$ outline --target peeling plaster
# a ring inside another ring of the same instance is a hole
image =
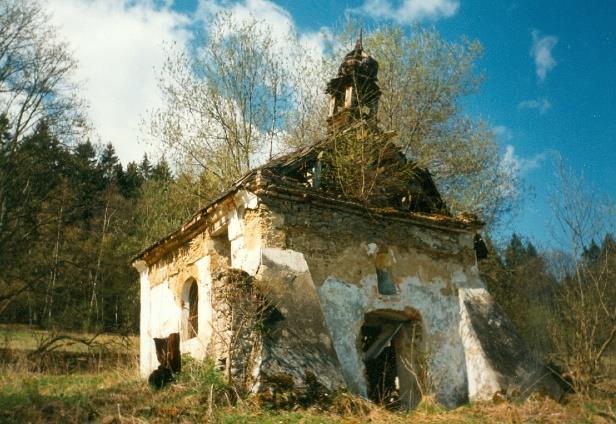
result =
[[[366,397],[367,389],[364,376],[365,370],[357,344],[364,318],[367,313],[383,310],[404,311],[410,307],[420,312],[424,328],[424,338],[429,357],[430,373],[438,401],[450,407],[465,401],[467,396],[464,353],[458,331],[460,318],[458,299],[454,297],[450,300],[439,293],[444,286],[442,282],[425,285],[416,277],[403,277],[399,294],[392,296],[373,296],[377,283],[375,274],[362,279],[359,285],[346,283],[330,276],[318,290],[324,314],[333,339],[335,348],[342,366],[344,375],[352,390]]]
[[[493,370],[488,361],[475,331],[471,323],[467,309],[464,304],[466,294],[466,290],[460,290],[460,306],[461,312],[460,331],[465,352],[469,397],[470,401],[482,401],[491,400],[494,394],[500,391],[502,387],[499,381],[500,376]]]
[[[366,314],[398,312],[410,320],[421,319],[422,348],[426,353],[431,391],[439,402],[450,408],[469,400],[486,400],[502,389],[505,380],[514,382],[534,375],[535,365],[521,362],[506,376],[495,369],[482,343],[487,327],[497,339],[513,340],[506,331],[488,319],[494,315],[490,297],[480,279],[474,254],[472,233],[457,233],[411,225],[402,227],[385,222],[359,221],[357,217],[338,212],[322,215],[323,211],[292,203],[262,203],[263,199],[243,189],[234,194],[233,207],[220,212],[218,235],[226,234],[228,246],[221,248],[209,233],[199,234],[149,267],[141,263],[134,263],[140,273],[141,289],[140,372],[144,377],[158,365],[152,337],[165,337],[181,328],[181,306],[176,295],[188,277],[196,278],[199,289],[199,335],[182,343],[182,350],[200,359],[213,353],[215,319],[212,290],[213,277],[231,266],[255,276],[284,317],[255,348],[251,371],[254,391],[258,391],[262,385],[261,377],[278,373],[290,375],[296,384],[302,384],[305,370],[311,370],[330,390],[346,384],[354,392],[364,396],[368,393],[363,357],[359,343]],[[377,268],[386,269],[396,286],[396,295],[382,295],[378,293]]]

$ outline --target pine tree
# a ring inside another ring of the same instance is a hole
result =
[[[168,163],[163,156],[157,163],[152,170],[151,179],[162,182],[168,182],[172,180],[172,174]]]
[[[98,165],[95,148],[89,140],[77,145],[69,159],[71,163],[68,172],[71,186],[76,192],[76,197],[75,202],[72,206],[70,214],[77,220],[88,222],[94,216],[97,205],[98,194],[105,188],[105,181],[103,177],[103,170]]]
[[[118,187],[120,192],[124,197],[129,198],[134,198],[138,196],[140,188],[143,182],[143,178],[138,165],[134,162],[130,162],[127,166],[125,171],[122,177],[119,181]]]
[[[107,186],[117,182],[118,174],[118,166],[122,167],[116,153],[114,146],[110,143],[108,143],[101,154],[99,160],[99,168],[101,169],[103,178]]]
[[[153,169],[148,157],[147,153],[144,153],[143,159],[139,165],[139,171],[141,176],[143,180],[148,180],[151,178]]]

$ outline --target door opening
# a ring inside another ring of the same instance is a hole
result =
[[[421,351],[421,321],[394,311],[378,311],[366,315],[364,324],[361,329],[361,349],[363,354],[366,376],[368,399],[392,409],[412,409],[418,404],[421,398],[421,387],[425,373],[425,368]]]
[[[395,406],[399,401],[399,391],[397,384],[396,353],[394,345],[390,342],[380,350],[380,353],[374,351],[372,356],[368,356],[370,348],[379,342],[379,336],[384,335],[382,327],[364,326],[362,332],[364,356],[364,360],[366,371],[366,377],[368,388],[368,396],[372,401],[389,406]]]

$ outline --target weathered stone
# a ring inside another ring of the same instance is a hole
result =
[[[515,331],[512,324],[494,303],[485,289],[465,289],[460,296],[460,302],[466,334],[463,338],[467,360],[467,371],[469,378],[469,393],[471,400],[491,400],[496,393],[502,393],[512,398],[525,398],[535,391],[559,400],[565,392],[555,380],[553,375],[527,348]]]
[[[326,325],[317,292],[306,262],[302,254],[291,250],[262,249],[262,264],[256,277],[263,283],[265,294],[276,309],[282,312],[282,318],[265,331],[263,354],[259,371],[265,375],[274,375],[285,373],[291,377],[296,387],[303,387],[306,383],[305,379],[307,371],[315,376],[319,384],[331,390],[344,385],[344,379],[340,371],[340,366],[333,347],[329,330]]]

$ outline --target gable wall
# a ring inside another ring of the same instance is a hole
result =
[[[207,232],[203,231],[190,240],[167,254],[150,266],[142,277],[141,304],[141,342],[140,362],[141,374],[145,376],[158,366],[153,340],[154,337],[166,337],[172,333],[178,332],[181,336],[181,352],[189,352],[197,358],[203,358],[207,351],[212,331],[211,321],[212,317],[211,294],[213,270],[228,268],[229,259],[222,255],[218,240]],[[186,341],[186,315],[188,311],[185,302],[185,285],[191,280],[197,281],[198,291],[198,335]]]
[[[255,372],[264,376],[289,372],[296,383],[301,384],[305,370],[312,369],[326,387],[338,387],[343,379],[355,393],[366,395],[367,387],[359,343],[361,329],[366,314],[382,311],[393,311],[411,319],[421,318],[423,344],[428,356],[432,389],[440,403],[451,406],[465,402],[469,395],[466,351],[469,343],[461,338],[462,318],[460,295],[467,289],[484,289],[478,275],[473,245],[474,232],[434,228],[329,208],[291,199],[283,199],[262,194],[257,198],[245,191],[251,201],[236,202],[236,207],[227,209],[224,238],[229,247],[225,254],[221,254],[220,235],[212,237],[206,229],[155,262],[142,277],[142,374],[146,375],[158,365],[151,340],[181,330],[181,293],[184,282],[193,277],[199,283],[199,336],[183,344],[182,350],[200,358],[209,353],[215,360],[220,352],[211,336],[224,319],[212,302],[212,281],[220,271],[231,267],[241,269],[268,285],[277,307],[286,318],[275,332],[277,339],[265,343]],[[379,295],[376,268],[388,271],[397,292],[392,295]]]
[[[471,288],[483,288],[478,273],[473,245],[474,233],[429,228],[406,222],[399,222],[320,207],[307,203],[264,197],[256,217],[261,221],[263,245],[275,249],[300,253],[305,261],[319,298],[319,302],[347,383],[353,391],[366,395],[367,386],[364,376],[364,365],[358,345],[365,314],[376,311],[397,311],[412,317],[419,311],[425,336],[424,344],[429,356],[433,388],[438,400],[445,405],[456,405],[468,399],[466,364],[464,349],[459,329],[461,322],[459,291]],[[389,272],[398,293],[392,295],[381,295],[377,290],[376,266]],[[293,309],[297,304],[290,304],[287,309]]]
[[[329,276],[351,284],[360,286],[365,279],[375,273],[375,257],[368,254],[373,244],[382,249],[387,249],[392,257],[391,272],[400,281],[405,276],[415,276],[425,284],[446,285],[444,292],[453,293],[457,287],[484,287],[479,279],[473,244],[474,232],[436,229],[405,222],[389,220],[378,217],[360,216],[349,212],[325,208],[305,203],[268,197],[264,199],[258,211],[253,211],[247,220],[258,220],[264,246],[295,250],[304,253],[316,285],[321,286]]]

